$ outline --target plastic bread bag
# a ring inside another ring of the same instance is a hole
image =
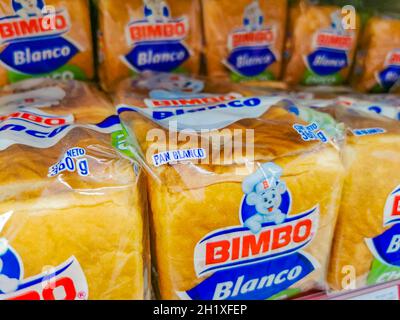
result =
[[[366,100],[369,100],[376,103],[382,102],[386,104],[389,104],[395,107],[400,107],[400,95],[396,94],[358,94],[353,97]]]
[[[349,129],[348,143],[344,153],[344,159],[347,172],[339,218],[335,236],[330,270],[328,279],[333,289],[337,290],[381,283],[399,278],[400,264],[398,240],[400,236],[398,220],[399,213],[400,155],[397,146],[399,142],[400,127],[397,121],[382,117],[351,110],[343,113],[338,108],[335,117],[346,123]]]
[[[267,94],[271,95],[276,94],[282,95],[279,90],[249,86],[233,83],[228,80],[217,78],[210,78],[194,75],[176,74],[157,72],[151,72],[147,71],[136,77],[126,79],[117,84],[115,92],[112,95],[117,103],[125,101],[129,101],[139,106],[147,106],[145,99],[150,98],[156,100],[160,100],[173,98],[177,96],[181,97],[196,98],[199,94],[202,98],[201,103],[221,102],[243,95],[256,95]],[[205,92],[209,93],[204,96],[202,96]],[[153,106],[163,106],[161,104]]]
[[[290,42],[286,46],[286,62],[283,80],[291,84],[312,85],[341,85],[347,81],[354,58],[360,26],[360,20],[357,14],[343,16],[341,7],[332,5],[317,4],[313,1],[300,0],[289,9],[295,13],[288,15],[296,20],[291,22],[288,25],[293,29],[288,31],[289,37],[286,41]]]
[[[325,112],[327,116],[343,124],[347,133],[346,143],[342,149],[342,158],[346,170],[346,174],[338,220],[335,232],[328,280],[332,290],[343,290],[354,289],[369,285],[373,285],[400,278],[399,237],[399,218],[400,154],[397,146],[399,142],[400,127],[397,121],[366,111],[333,104],[317,110]],[[298,114],[304,119],[309,120],[303,106]]]
[[[391,98],[384,99],[380,98],[376,98],[372,95],[364,98],[358,98],[352,97],[342,96],[337,99],[337,103],[357,110],[361,110],[365,112],[369,112],[373,113],[389,118],[396,120],[400,120],[400,110],[399,99]]]
[[[267,82],[280,79],[282,68],[282,56],[286,26],[287,0],[239,0],[234,2],[226,0],[202,0],[205,33],[206,51],[206,61],[209,77],[223,77],[238,82]]]
[[[92,39],[88,0],[0,0],[0,13],[2,17],[0,24],[0,59],[0,86],[29,78],[49,76],[58,79],[77,79],[82,80],[94,78]]]
[[[317,100],[324,101],[331,101],[335,100],[340,96],[350,96],[355,97],[355,92],[350,88],[346,86],[289,86],[289,90],[283,90],[279,93],[282,95],[285,95],[296,101],[313,101]]]
[[[100,113],[96,114],[96,103],[91,113],[86,112],[85,100],[96,102],[96,97],[91,97],[88,90],[73,103],[70,98],[62,98],[57,102],[38,99],[37,90],[31,91],[33,99],[28,99],[29,91],[16,93],[12,96],[2,96],[0,100],[8,99],[6,105],[0,105],[0,168],[2,173],[0,186],[0,299],[25,300],[148,299],[150,294],[148,234],[146,230],[146,188],[143,173],[138,165],[134,165],[128,157],[125,138],[118,117],[113,115],[114,107],[108,103],[109,114],[99,122],[104,106],[99,106]],[[78,122],[74,120],[81,110],[84,114]],[[16,103],[12,111],[10,101],[14,98]],[[82,111],[78,106],[82,100]]]
[[[337,97],[339,95],[351,95],[355,94],[355,92],[351,87],[344,85],[346,86],[338,86],[319,85],[317,86],[294,86],[290,88],[295,92],[306,93],[312,94],[316,97],[323,99],[333,99]]]
[[[357,61],[353,79],[353,85],[358,91],[365,92],[384,93],[389,92],[400,78],[400,16],[395,17],[386,15],[376,15],[369,19],[367,23],[361,39],[360,49],[358,53]]]
[[[0,111],[10,110],[10,112],[21,107],[31,106],[38,107],[43,111],[58,115],[73,114],[75,123],[84,123],[88,121],[91,123],[99,123],[105,119],[115,114],[115,108],[110,107],[110,100],[92,84],[82,82],[73,80],[65,81],[42,78],[26,80],[0,88]]]
[[[360,111],[369,112],[400,121],[400,101],[398,97],[394,96],[383,97],[380,95],[352,95],[354,94],[333,97],[329,97],[329,95],[308,95],[305,93],[298,93],[294,92],[286,98],[287,105],[292,105],[294,112],[298,106],[305,107],[307,112],[312,112],[307,110],[307,106],[316,109],[333,105],[339,105]]]
[[[394,97],[392,98],[389,97],[385,98],[378,96],[371,95],[365,96],[361,96],[359,97],[350,95],[348,96],[340,96],[335,99],[333,103],[340,105],[356,110],[375,114],[396,120],[400,120],[400,110],[399,99]],[[329,103],[325,103],[325,106],[329,104]],[[323,106],[323,103],[320,104]]]
[[[137,154],[149,172],[148,176],[149,198],[151,209],[152,242],[159,296],[163,299],[236,299],[273,299],[289,297],[304,291],[324,288],[332,238],[339,204],[344,172],[337,149],[318,128],[306,128],[308,124],[276,105],[282,97],[274,96],[250,96],[242,92],[233,97],[229,86],[219,93],[209,90],[190,95],[166,92],[164,97],[151,98],[152,91],[143,102],[143,92],[132,87],[130,94],[116,94],[125,99],[118,109],[124,125],[132,140],[132,148],[139,148]],[[232,97],[221,102],[218,98],[228,94]]]
[[[201,7],[199,0],[188,1],[184,0],[97,0],[97,4],[99,12],[99,29],[98,33],[99,51],[99,70],[102,87],[107,90],[112,91],[116,83],[130,76],[144,71],[167,72],[179,72],[198,73],[200,68],[200,52],[202,44],[201,18],[200,11]]]

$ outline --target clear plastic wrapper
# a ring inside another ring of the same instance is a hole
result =
[[[335,108],[333,112],[335,119],[344,123],[348,129],[348,134],[346,146],[343,151],[343,157],[346,170],[346,178],[344,186],[338,222],[336,229],[328,280],[332,288],[337,290],[376,284],[400,278],[399,235],[399,221],[400,155],[398,147],[400,134],[400,128],[397,121],[359,111]]]
[[[332,127],[332,119],[341,124],[331,134],[340,138],[340,131],[346,132],[346,141],[343,145],[342,152],[342,157],[346,172],[337,225],[335,231],[328,281],[332,290],[343,290],[354,289],[395,280],[400,278],[400,173],[400,154],[398,149],[400,129],[399,123],[395,120],[355,108],[350,108],[334,104],[319,108],[325,115],[321,117],[316,115],[316,111],[302,107],[291,107],[290,110],[306,121],[316,121],[327,133]]]
[[[8,87],[0,92],[0,169],[2,173],[0,187],[0,299],[27,300],[146,299],[150,297],[148,234],[146,230],[146,189],[144,177],[141,168],[128,159],[125,137],[114,107],[94,88],[78,82],[58,82],[47,80],[35,80]]]
[[[115,108],[112,107],[109,99],[92,84],[72,80],[66,81],[55,80],[46,78],[40,78],[36,79],[31,79],[19,82],[11,85],[5,86],[0,89],[0,103],[2,112],[11,111],[27,105],[34,107],[39,107],[42,111],[51,113],[54,115],[63,115],[73,113],[75,123],[84,123],[88,122],[96,124],[115,114]]]
[[[201,14],[200,0],[170,0],[166,1],[156,0],[97,0],[99,23],[98,39],[99,47],[99,71],[102,88],[112,92],[116,83],[130,76],[144,71],[183,72],[198,73],[200,69],[200,53],[202,45]]]
[[[337,103],[354,109],[377,114],[388,118],[396,120],[400,120],[400,101],[399,97],[384,97],[371,95],[369,96],[365,96],[360,99],[359,97],[347,96],[342,96],[337,99]]]
[[[2,18],[0,22],[0,86],[29,78],[49,76],[58,79],[75,79],[82,80],[94,78],[94,68],[91,27],[90,21],[89,4],[88,0],[75,0],[71,1],[63,0],[0,0],[0,14]]]
[[[261,1],[255,0],[251,1],[203,0],[203,16],[205,32],[205,41],[206,45],[205,52],[208,76],[213,77],[221,77],[238,82],[260,82],[260,86],[264,81],[267,85],[270,81],[280,79],[282,70],[283,50],[286,26],[287,0],[267,0]]]
[[[339,205],[344,172],[337,147],[319,130],[277,105],[282,97],[252,96],[252,92],[234,91],[234,87],[221,83],[206,82],[201,90],[189,93],[185,89],[192,83],[200,83],[195,79],[182,81],[171,90],[172,81],[152,81],[148,78],[143,83],[157,85],[138,88],[130,80],[120,87],[116,97],[119,113],[130,138],[131,147],[148,171],[149,200],[151,209],[152,241],[158,296],[164,299],[275,299],[288,297],[313,289],[325,289],[331,244]]]
[[[352,19],[344,19],[341,6],[327,5],[316,1],[298,0],[290,8],[290,18],[287,43],[286,48],[286,58],[284,76],[283,80],[291,84],[312,85],[340,85],[347,82],[353,62],[360,30],[360,19],[356,13]],[[350,23],[348,25],[343,23],[345,21]]]
[[[348,108],[375,114],[396,120],[400,120],[400,100],[398,96],[394,95],[388,95],[384,97],[381,95],[364,95],[356,94],[342,95],[334,97],[325,94],[319,95],[295,92],[287,96],[286,102],[290,105],[293,105],[295,110],[297,106],[317,108],[330,106],[331,105],[340,105]]]

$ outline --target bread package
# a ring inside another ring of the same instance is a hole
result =
[[[204,90],[189,93],[182,89],[169,91],[160,84],[147,91],[131,85],[119,88],[131,91],[117,94],[117,100],[124,103],[117,108],[130,137],[131,147],[148,171],[149,200],[151,208],[152,242],[159,296],[164,299],[271,299],[288,297],[312,289],[324,289],[330,250],[342,186],[343,170],[337,149],[328,140],[323,132],[314,127],[306,129],[309,125],[275,104],[282,98],[271,96],[251,96],[249,92],[233,91],[229,85],[211,81],[204,84]]]
[[[22,106],[29,105],[35,107],[39,107],[43,111],[56,115],[74,114],[74,123],[92,123],[96,124],[115,114],[115,108],[112,107],[109,99],[93,85],[91,84],[73,80],[63,81],[43,78],[25,80],[11,85],[5,86],[0,89],[0,103],[1,107],[0,111],[13,110]]]
[[[388,95],[384,97],[380,95],[364,95],[359,96],[355,95],[356,96],[344,96],[338,97],[337,102],[342,105],[353,109],[360,110],[366,112],[380,115],[391,119],[400,120],[400,101],[399,97]]]
[[[122,128],[111,104],[97,97],[98,92],[76,82],[60,83],[46,80],[32,86],[33,91],[27,91],[28,84],[6,89],[8,96],[3,90],[0,100],[0,211],[0,299],[28,300],[144,299],[149,297],[149,283],[147,265],[149,258],[145,230],[146,196],[143,172],[127,158],[126,144]]]
[[[353,106],[342,106],[336,103],[320,108],[316,111],[309,108],[291,106],[290,110],[306,121],[316,122],[328,135],[340,137],[339,131],[347,131],[347,137],[342,149],[342,157],[346,173],[338,219],[334,239],[328,280],[332,289],[337,290],[354,289],[385,282],[400,278],[400,205],[400,153],[397,146],[400,141],[400,128],[397,121]]]
[[[293,106],[293,110],[297,115],[297,107],[299,106],[307,109],[300,109],[305,112],[309,112],[307,108],[312,108],[316,109],[326,107],[333,105],[338,105],[363,112],[375,114],[392,119],[400,120],[400,101],[399,96],[387,94],[383,95],[379,94],[375,95],[369,94],[350,94],[333,96],[325,93],[321,94],[310,94],[307,92],[293,92],[286,96],[286,103]],[[308,117],[306,121],[310,121]]]
[[[29,78],[48,76],[58,79],[76,79],[83,80],[93,78],[94,74],[92,40],[89,9],[87,0],[1,0],[0,5],[0,13],[2,17],[0,21],[0,86]]]
[[[257,95],[266,94],[275,95],[280,92],[273,89],[246,86],[221,79],[213,79],[205,77],[181,74],[153,72],[144,72],[138,77],[129,78],[122,81],[116,86],[116,90],[112,95],[116,103],[121,103],[125,101],[142,106],[148,106],[142,103],[147,97],[155,100],[160,100],[160,106],[156,101],[153,107],[161,107],[164,99],[169,99],[178,96],[197,97],[205,92],[209,93],[201,102],[209,103],[227,100],[235,98],[241,95]]]
[[[344,95],[332,96],[328,94],[317,95],[300,92],[293,92],[287,98],[287,102],[295,108],[292,110],[296,110],[297,106],[306,107],[310,107],[316,109],[333,105],[338,105],[352,109],[369,113],[375,114],[400,121],[400,100],[398,96],[388,94],[384,96],[380,95],[348,94]]]
[[[115,84],[125,78],[144,71],[173,72],[183,72],[198,73],[200,68],[200,51],[202,47],[200,5],[199,0],[188,1],[184,0],[97,0],[99,12],[99,55],[100,77],[103,88],[111,91]]]
[[[389,92],[400,78],[400,19],[391,18],[386,16],[375,16],[368,21],[363,34],[354,75],[353,86],[358,90],[364,92],[373,92],[378,93]]]
[[[339,290],[376,284],[400,278],[400,205],[400,152],[398,146],[400,139],[400,128],[397,121],[371,114],[336,108],[333,114],[337,120],[344,122],[349,129],[346,145],[343,154],[346,176],[332,254],[329,276],[329,282],[333,289]]]
[[[207,70],[210,77],[223,77],[238,82],[268,81],[280,79],[282,67],[282,54],[284,43],[286,23],[287,0],[239,0],[234,2],[227,0],[203,0],[203,16],[205,33]]]
[[[289,37],[287,41],[290,42],[286,46],[286,59],[284,75],[284,80],[291,84],[314,85],[340,85],[347,81],[353,62],[356,49],[360,23],[358,16],[354,12],[354,17],[350,15],[346,16],[342,14],[342,8],[337,6],[325,5],[315,5],[305,0],[301,0],[289,10],[293,12],[289,15],[292,20],[289,24],[290,30],[288,31]]]

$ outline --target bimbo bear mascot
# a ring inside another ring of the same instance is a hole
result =
[[[24,19],[28,19],[31,16],[41,16],[42,12],[38,6],[38,1],[36,0],[14,0],[14,2],[20,4],[21,8],[15,12],[20,16],[20,17]]]
[[[167,3],[165,1],[161,0],[144,0],[144,15],[146,19],[147,20],[151,23],[162,22],[168,22],[170,18],[170,10]]]
[[[342,19],[342,17],[339,11],[335,11],[335,12],[331,14],[331,28],[339,35],[344,35],[346,34],[346,30],[345,29],[343,26]]]
[[[256,0],[246,7],[244,12],[243,23],[245,28],[248,32],[260,30],[261,29],[264,22],[264,19],[263,14],[260,8],[258,1]]]
[[[255,206],[257,213],[244,221],[244,226],[250,229],[255,234],[260,233],[263,223],[272,222],[276,224],[280,224],[284,222],[286,216],[279,208],[282,202],[282,195],[287,191],[286,184],[280,180],[282,173],[282,169],[278,166],[272,163],[267,163],[262,165],[255,173],[245,179],[242,184],[243,191],[246,195],[246,205]]]
[[[6,294],[9,293],[16,291],[18,287],[19,283],[18,279],[12,279],[2,274],[3,267],[4,261],[3,263],[2,257],[7,253],[8,249],[8,243],[6,239],[0,238],[0,291],[1,291]]]
[[[140,87],[146,88],[150,90],[150,97],[153,99],[173,99],[183,97],[197,97],[200,92],[204,90],[204,83],[203,81],[188,77],[184,75],[177,74],[161,73],[155,73],[148,71],[146,71],[141,74],[141,79],[136,83]]]

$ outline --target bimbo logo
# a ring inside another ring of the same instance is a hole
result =
[[[146,99],[145,102],[149,107],[171,107],[176,106],[176,107],[205,105],[209,104],[222,103],[234,100],[242,97],[242,95],[234,93],[224,95],[196,95],[193,97],[160,100],[154,99]]]
[[[286,185],[281,179],[282,169],[274,163],[264,163],[256,172],[245,179],[242,184],[244,195],[240,209],[240,220],[243,225],[214,231],[206,236],[196,245],[194,255],[194,265],[197,276],[202,277],[207,276],[203,281],[193,288],[185,292],[176,292],[182,299],[189,299],[208,300],[267,299],[287,289],[314,271],[318,266],[318,262],[310,255],[302,251],[314,238],[318,229],[319,211],[317,206],[303,213],[291,215],[291,197]]]
[[[341,13],[340,11],[336,11],[331,14],[331,24],[329,28],[318,31],[314,36],[313,45],[316,50],[309,55],[305,57],[306,65],[316,74],[322,76],[326,76],[334,74],[349,66],[348,59],[348,52],[353,47],[355,38],[354,31],[352,30],[346,30],[343,24]]]
[[[322,47],[331,49],[344,50],[350,50],[353,44],[354,37],[354,33],[346,29],[343,24],[342,16],[340,11],[336,11],[331,14],[331,24],[330,28],[321,31],[315,34],[314,47]]]
[[[150,22],[132,22],[128,27],[128,35],[127,33],[128,44],[131,46],[141,42],[152,41],[179,40],[182,40],[187,37],[188,33],[188,22],[187,18],[184,18],[171,22],[151,24]]]
[[[398,186],[389,196],[386,203],[384,213],[384,226],[392,225],[394,223],[400,223],[400,186]]]
[[[230,35],[228,41],[228,46],[230,49],[234,49],[238,47],[242,47],[245,46],[249,47],[254,46],[268,46],[274,43],[275,39],[275,31],[271,28],[266,29],[258,31],[252,31],[248,32],[244,31],[239,31],[235,33]]]
[[[389,53],[387,58],[386,61],[385,65],[398,66],[400,66],[400,51],[398,50],[394,50]]]
[[[54,36],[68,32],[71,24],[67,10],[60,10],[59,12],[51,13],[42,12],[44,5],[44,1],[20,0],[13,0],[13,7],[17,15],[9,17],[0,18],[0,43],[14,42],[20,40],[25,40],[39,37]]]
[[[0,116],[0,124],[1,126],[1,122],[12,119],[17,120],[29,122],[40,125],[49,126],[58,126],[67,124],[72,122],[72,118],[61,118],[43,115],[39,115],[29,111],[25,110],[20,110],[22,111],[18,111],[11,114]]]
[[[22,260],[15,250],[9,244],[6,238],[0,238],[0,300],[63,300],[88,299],[88,289],[85,276],[77,260],[73,257],[61,265],[39,275],[24,279],[24,270]],[[4,227],[12,215],[12,212],[8,212],[0,216],[0,232]]]
[[[151,108],[181,106],[195,106],[215,103],[227,101],[242,97],[242,95],[236,93],[232,93],[221,95],[201,93],[204,88],[204,82],[200,80],[177,74],[167,74],[163,73],[152,75],[148,78],[146,78],[146,73],[144,73],[141,78],[135,83],[138,87],[142,87],[150,90],[149,95],[151,99],[145,99],[144,101],[147,106]]]
[[[23,268],[22,263],[19,257],[16,253],[8,244],[7,240],[3,238],[0,238],[0,296],[12,292],[16,291],[18,289],[19,283],[23,276]]]
[[[315,43],[317,47],[323,47],[332,49],[347,50],[351,49],[353,42],[353,37],[351,36],[347,36],[331,34],[329,33],[324,32],[317,34]]]
[[[68,63],[80,50],[77,45],[62,36],[70,30],[71,24],[68,12],[63,9],[56,11],[55,7],[45,6],[44,0],[13,0],[13,8],[17,15],[5,17],[0,19],[0,44],[7,44],[0,54],[0,59],[10,72],[20,74],[41,76],[55,71]]]
[[[224,128],[235,122],[245,119],[253,119],[261,116],[273,105],[280,101],[282,97],[276,96],[277,97],[247,97],[210,104],[192,105],[181,105],[164,107],[164,106],[144,108],[132,106],[121,105],[117,107],[119,113],[134,111],[139,113],[163,127],[169,129],[172,122],[176,123],[177,127],[176,129],[180,131],[189,129],[199,132],[203,130],[214,130]],[[175,100],[185,100],[189,103],[192,97],[179,98],[178,95]],[[194,100],[195,104],[201,100]],[[205,95],[200,98],[206,98]]]
[[[384,213],[384,222],[383,220],[384,227],[391,227],[381,234],[373,238],[367,238],[366,242],[370,250],[376,259],[386,265],[400,267],[400,186],[398,186],[389,196],[386,202]]]
[[[164,0],[144,0],[143,12],[144,18],[143,20],[134,21],[128,24],[125,31],[126,40],[128,45],[133,48],[128,54],[122,57],[127,66],[138,72],[143,72],[147,70],[162,72],[170,72],[178,67],[189,58],[190,53],[182,41],[188,36],[189,30],[189,23],[187,17],[182,17],[175,19],[172,18],[169,6]]]
[[[84,300],[88,298],[88,288],[86,279],[80,266],[76,259],[72,257],[67,261],[58,267],[53,269],[50,273],[46,272],[40,275],[24,279],[22,274],[23,270],[22,264],[20,259],[13,249],[10,247],[0,256],[0,300]]]
[[[291,198],[284,182],[279,179],[282,173],[281,168],[272,163],[266,163],[257,171],[243,181],[242,188],[245,195],[242,201],[240,216],[243,226],[218,230],[204,237],[195,248],[195,269],[198,277],[220,270],[234,268],[239,266],[277,258],[299,250],[311,242],[316,233],[318,225],[319,212],[317,207],[303,213],[288,217],[287,215],[290,210]]]
[[[227,47],[230,52],[228,58],[224,62],[227,67],[238,74],[245,76],[257,76],[277,60],[276,56],[273,52],[273,47],[276,37],[276,31],[274,26],[268,26],[264,25],[264,16],[258,1],[255,0],[244,9],[243,26],[232,33],[228,36],[228,40]]]
[[[393,50],[387,54],[385,64],[385,68],[379,72],[376,73],[375,76],[378,82],[384,89],[388,91],[397,83],[400,78],[400,50]]]
[[[33,145],[37,147],[44,148],[50,147],[65,135],[72,128],[71,125],[74,119],[72,115],[63,117],[49,115],[33,108],[23,108],[10,114],[0,116],[0,150],[5,150],[10,146],[17,143],[27,145]]]
[[[38,109],[32,108],[23,108],[10,114],[2,115],[0,122],[0,150],[4,150],[15,144],[19,144],[31,146],[38,148],[49,148],[55,145],[71,131],[77,128],[83,128],[105,133],[109,133],[120,130],[120,122],[118,116],[110,116],[97,125],[89,124],[85,125],[81,124],[74,124],[74,119],[73,115],[59,116],[55,116],[45,113]]]

